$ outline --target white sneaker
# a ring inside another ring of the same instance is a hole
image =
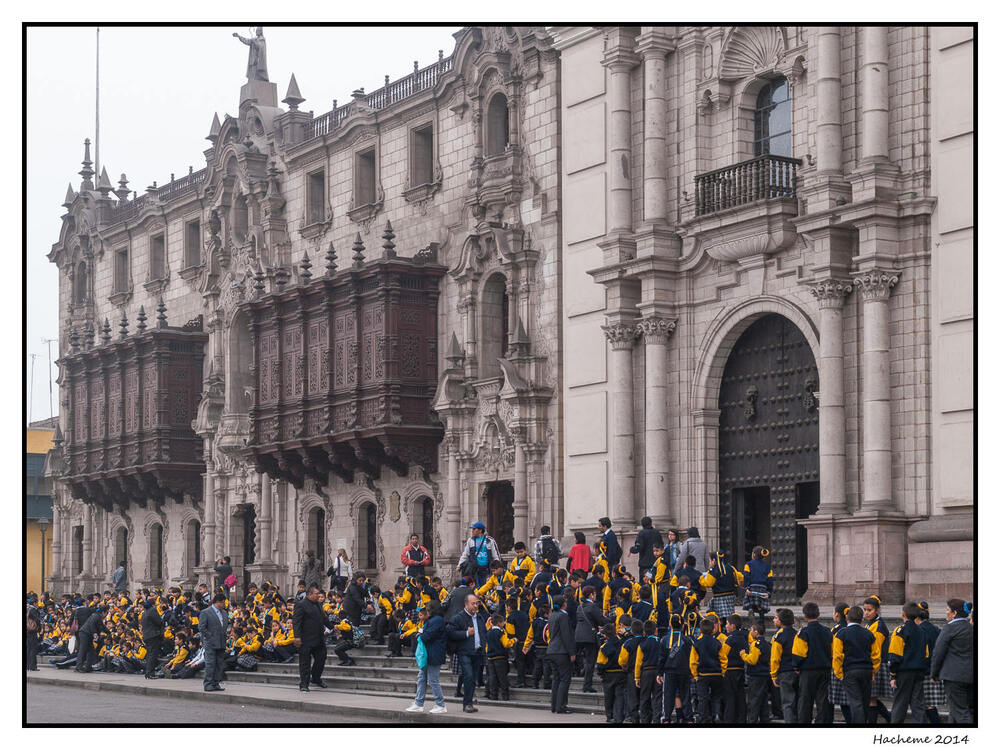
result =
[[[447,713],[447,709],[446,706],[436,706],[428,712],[434,714],[438,714]]]
[[[414,703],[404,710],[408,712],[423,712],[424,710],[423,706],[420,706]]]

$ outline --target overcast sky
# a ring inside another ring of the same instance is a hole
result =
[[[205,166],[203,154],[213,115],[238,114],[239,90],[245,79],[248,49],[231,34],[252,35],[249,27],[171,27],[111,26],[100,30],[100,160],[115,185],[124,171],[131,187],[141,195],[146,187]],[[59,234],[67,184],[79,189],[84,138],[95,139],[95,27],[30,28],[27,33],[27,259],[26,376],[34,388],[30,416],[35,420],[49,417],[48,354],[42,339],[58,336],[57,268],[45,258]],[[319,114],[330,111],[334,97],[343,105],[358,86],[370,91],[383,86],[386,73],[392,81],[412,71],[414,59],[422,67],[435,61],[439,50],[450,56],[458,27],[317,27],[265,26],[269,78],[277,84],[280,101],[293,72],[305,101],[299,108]],[[53,409],[58,414],[58,392],[53,385]],[[31,380],[31,353],[38,355]],[[53,360],[57,355],[57,344],[52,344]]]

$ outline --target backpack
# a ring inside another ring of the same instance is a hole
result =
[[[554,565],[558,563],[559,553],[557,546],[551,536],[545,536],[541,538],[541,555],[543,560],[547,560]]]
[[[237,585],[237,577],[232,573],[228,576],[227,576],[223,583],[224,587],[231,588]]]
[[[485,535],[479,542],[479,544],[474,544],[474,548],[473,552],[475,556],[476,564],[483,569],[489,565],[489,550]]]
[[[360,628],[352,627],[352,638],[355,649],[364,647],[366,640],[365,634]]]
[[[26,628],[29,633],[34,633],[38,631],[38,622],[32,617],[30,611],[26,616]]]

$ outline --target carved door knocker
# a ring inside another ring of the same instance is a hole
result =
[[[749,421],[754,421],[757,415],[757,408],[758,388],[754,385],[750,385],[746,392],[746,401],[744,409],[745,418]]]

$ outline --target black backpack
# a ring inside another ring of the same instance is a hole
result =
[[[559,556],[559,550],[551,536],[546,536],[541,538],[541,551],[542,561],[539,560],[540,565],[543,560],[547,560],[554,565],[558,564]]]

